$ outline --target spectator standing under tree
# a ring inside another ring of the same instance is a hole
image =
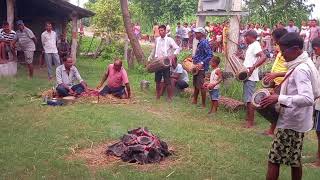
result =
[[[141,28],[139,24],[140,23],[136,23],[134,26],[133,31],[134,29],[134,33],[137,39],[140,40],[141,36]]]
[[[160,36],[159,32],[159,28],[158,23],[155,22],[153,28],[153,36],[154,40],[158,38]]]
[[[195,36],[199,43],[198,43],[195,55],[193,57],[193,64],[197,67],[195,67],[198,71],[197,75],[193,75],[194,94],[193,95],[193,104],[197,104],[198,100],[198,96],[201,92],[202,106],[204,109],[206,106],[206,91],[203,85],[204,85],[205,77],[205,72],[209,70],[209,63],[211,59],[213,56],[213,54],[208,41],[206,38],[206,32],[204,28],[203,27],[199,27],[194,30],[195,32]]]
[[[22,20],[18,20],[17,22],[18,28],[17,33],[16,31],[17,38],[15,42],[14,41],[14,45],[15,45],[17,41],[19,44],[19,46],[24,53],[24,57],[27,64],[28,69],[29,73],[29,78],[32,78],[33,76],[33,64],[34,52],[36,49],[35,45],[37,40],[34,34],[29,28],[25,27],[23,22]]]
[[[189,36],[190,36],[189,34],[191,30],[190,29],[188,26],[188,23],[184,23],[183,31],[182,40],[182,45],[183,49],[189,49],[189,45],[188,47],[189,41]]]
[[[305,21],[302,21],[301,32],[300,30],[300,35],[304,40],[304,51],[308,51],[309,41],[310,31],[309,27]]]
[[[57,47],[57,37],[56,32],[52,30],[52,24],[49,22],[47,22],[46,25],[46,31],[43,32],[41,36],[41,39],[44,51],[45,51],[45,59],[47,67],[48,73],[48,78],[50,81],[53,77],[52,66],[53,63],[57,68],[60,64],[60,60]]]
[[[177,23],[176,32],[176,42],[181,48],[182,43],[182,39],[183,33],[184,32],[183,27],[182,27],[180,22]]]
[[[262,34],[263,31],[260,26],[261,25],[257,23],[255,26],[254,30],[256,31],[257,35],[257,41],[259,41],[260,43]]]
[[[299,33],[299,28],[296,26],[295,25],[293,20],[289,20],[288,26],[286,28],[289,33],[292,32]]]
[[[265,26],[264,24],[263,30],[261,35],[262,37],[262,41],[264,45],[264,49],[268,50],[268,52],[271,52],[272,51],[271,36],[271,31],[266,24]]]
[[[254,93],[256,89],[256,85],[259,80],[259,67],[266,61],[266,57],[262,50],[260,43],[257,40],[258,35],[256,31],[252,30],[246,32],[245,37],[246,42],[248,46],[243,64],[248,70],[249,76],[248,80],[244,81],[243,88],[243,92],[244,102],[246,105],[246,128],[252,128],[254,125],[254,119],[255,111],[254,107],[251,103],[251,100]]]
[[[313,19],[310,22],[310,29],[309,27],[310,31],[309,42],[308,48],[309,56],[310,54],[312,58],[313,56],[312,57],[313,52],[311,43],[315,38],[320,37],[320,28],[317,24],[317,20]]]

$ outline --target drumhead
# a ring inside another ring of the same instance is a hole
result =
[[[262,89],[260,90],[259,90],[253,94],[252,99],[252,104],[257,108],[261,108],[261,105],[260,104],[262,100],[263,99],[268,96],[270,96],[270,92],[266,89]]]

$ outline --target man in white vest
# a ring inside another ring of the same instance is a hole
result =
[[[159,31],[160,37],[158,37],[155,41],[155,46],[151,54],[148,59],[148,61],[159,59],[167,58],[172,62],[176,55],[178,55],[180,51],[180,48],[176,43],[171,37],[166,36],[166,27],[165,25],[161,25],[160,27],[159,25]],[[160,99],[161,94],[162,90],[161,83],[163,79],[163,81],[167,89],[168,96],[168,100],[171,101],[173,96],[173,92],[171,83],[170,74],[170,67],[167,68],[156,72],[155,71],[156,91],[156,99]]]

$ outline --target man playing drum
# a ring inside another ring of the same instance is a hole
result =
[[[280,95],[274,94],[262,99],[261,106],[265,108],[273,104],[278,103],[280,107],[278,120],[276,126],[278,130],[273,141],[268,157],[268,163],[267,180],[275,180],[279,178],[280,166],[282,164],[290,165],[292,178],[298,180],[302,179],[302,165],[301,160],[304,134],[312,129],[313,125],[313,111],[314,99],[320,96],[319,89],[319,74],[314,64],[308,56],[308,53],[303,51],[304,40],[297,33],[288,33],[279,40],[280,49],[288,67],[288,71],[281,86]]]
[[[203,85],[204,85],[205,78],[205,74],[209,69],[209,63],[213,56],[213,54],[209,44],[209,42],[206,38],[206,32],[204,28],[200,27],[199,27],[194,30],[196,39],[199,40],[196,51],[195,55],[193,57],[193,63],[199,72],[193,76],[194,91],[193,98],[193,104],[197,104],[198,96],[201,91],[202,101],[202,107],[206,106],[205,102],[206,100],[206,91]]]
[[[277,55],[271,70],[271,73],[266,74],[265,78],[264,76],[264,81],[269,82],[273,81],[275,85],[274,89],[275,88],[279,86],[283,80],[285,75],[288,70],[286,66],[285,65],[285,61],[278,46],[280,38],[289,32],[287,30],[283,28],[278,28],[280,29],[276,29],[272,32],[272,36],[274,41],[277,45],[277,47],[276,47],[279,51]],[[276,127],[276,122],[275,122],[270,125],[270,129],[263,133],[263,134],[268,136],[272,136],[274,135],[274,131]]]
[[[249,77],[248,80],[244,81],[243,87],[243,91],[244,101],[246,104],[247,109],[246,118],[246,128],[252,128],[254,125],[254,114],[255,110],[253,105],[251,104],[251,100],[254,93],[255,92],[256,84],[259,80],[259,70],[258,68],[266,61],[266,57],[262,50],[260,43],[257,40],[258,35],[256,31],[252,30],[246,32],[245,37],[246,42],[249,46],[248,47],[245,55],[245,59],[243,64],[248,70]]]
[[[172,38],[166,36],[166,26],[162,24],[159,28],[160,37],[156,38],[155,43],[155,47],[152,52],[148,59],[148,61],[150,61],[160,59],[168,59],[172,62],[176,55],[178,55],[180,51],[180,48]],[[173,92],[171,83],[170,74],[170,67],[163,69],[155,72],[156,92],[156,99],[160,99],[161,95],[161,89],[162,89],[161,85],[161,81],[163,80],[167,88],[168,100],[171,101],[173,96]]]

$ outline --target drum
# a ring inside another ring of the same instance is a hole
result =
[[[193,75],[197,75],[199,71],[196,67],[195,69],[195,65],[193,63],[192,57],[189,57],[185,59],[182,63],[183,68],[189,73],[192,73]]]
[[[267,82],[264,77],[262,80],[262,86],[265,88],[274,88],[275,86],[275,85],[274,81],[271,81]]]
[[[159,71],[170,67],[170,60],[167,58],[160,58],[162,59],[157,59],[152,61],[148,64],[146,68],[149,73],[153,73]]]
[[[228,58],[227,59],[233,72],[234,73],[237,80],[242,81],[246,81],[249,77],[248,70],[243,64],[239,58],[235,55],[233,55]]]
[[[261,89],[259,90],[253,94],[252,98],[252,102],[251,102],[254,107],[256,107],[256,111],[267,120],[271,123],[273,123],[277,122],[279,115],[279,113],[276,108],[276,105],[269,105],[268,107],[264,108],[262,108],[260,104],[262,100],[263,99],[271,95],[270,91],[267,89]]]

